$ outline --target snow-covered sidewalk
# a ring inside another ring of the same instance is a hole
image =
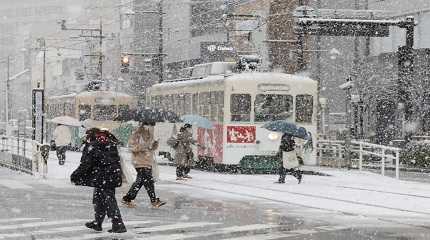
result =
[[[277,179],[277,175],[235,175],[192,171],[193,179],[185,181],[175,181],[175,167],[160,166],[161,179],[165,182],[177,182],[188,187],[202,190],[203,194],[198,191],[190,191],[190,194],[194,194],[198,197],[215,198],[217,194],[222,197],[235,197],[239,199],[243,199],[281,204],[290,204],[309,208],[349,214],[405,223],[416,225],[428,225],[430,221],[430,184],[401,181],[368,172],[361,172],[353,170],[343,170],[313,167],[312,170],[328,174],[332,176],[323,176],[305,175],[302,184],[299,185],[293,177],[289,177],[286,184],[273,184]]]

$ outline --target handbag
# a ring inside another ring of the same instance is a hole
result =
[[[299,167],[299,162],[295,151],[291,151],[287,152],[283,151],[282,153],[282,157],[283,167],[286,169],[290,169]]]
[[[154,182],[156,182],[160,181],[159,174],[159,169],[155,153],[153,154],[152,169],[152,175]]]
[[[56,145],[55,140],[51,140],[50,143],[50,151],[56,151],[56,147],[57,149]]]

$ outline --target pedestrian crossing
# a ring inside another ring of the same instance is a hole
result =
[[[110,227],[110,223],[104,222],[104,232],[96,232],[88,229],[83,225],[87,220],[82,219],[50,220],[39,218],[13,218],[11,219],[0,219],[0,240],[16,240],[27,239],[50,240],[54,239],[59,240],[92,240],[105,239],[156,240],[204,239],[243,240],[251,239],[256,240],[264,240],[287,239],[291,237],[309,236],[321,233],[344,230],[348,227],[340,226],[319,226],[303,229],[285,230],[285,226],[274,224],[266,224],[230,225],[220,222],[176,222],[172,219],[161,220],[159,219],[150,219],[132,220],[124,222],[129,232],[120,234],[114,234],[106,232]]]
[[[42,187],[58,189],[65,189],[74,188],[77,187],[69,182],[71,181],[65,180],[41,180],[43,179],[37,180],[28,181],[18,180],[20,181],[14,180],[10,180],[0,179],[0,188],[4,188],[12,190],[31,190]]]

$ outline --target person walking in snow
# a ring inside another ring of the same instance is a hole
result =
[[[67,149],[71,142],[71,133],[69,127],[66,126],[61,124],[58,124],[53,133],[53,139],[55,143],[56,147],[56,151],[57,157],[59,161],[59,165],[64,165],[66,157],[66,153]]]
[[[177,167],[176,168],[176,172],[177,180],[191,179],[192,178],[189,174],[193,160],[193,153],[191,145],[196,145],[197,141],[192,138],[192,125],[186,124],[182,127],[181,127],[177,137],[178,144],[176,148],[175,159]]]
[[[117,147],[118,141],[115,136],[106,130],[102,130],[93,128],[87,131],[87,136],[84,145],[80,165],[71,175],[71,182],[78,185],[94,187],[93,199],[94,211],[94,220],[86,223],[85,226],[96,231],[102,231],[102,224],[106,215],[112,220],[112,228],[107,232],[116,233],[122,233],[127,231],[122,219],[115,196],[115,188],[122,186],[122,174],[120,162],[120,158]]]
[[[129,140],[129,147],[131,148],[132,156],[132,160],[137,173],[137,176],[135,181],[130,188],[128,192],[122,199],[122,203],[129,207],[134,207],[135,203],[133,202],[142,186],[144,186],[150,199],[152,206],[158,208],[165,204],[167,204],[156,197],[153,174],[152,173],[152,167],[155,161],[154,156],[155,151],[158,147],[159,143],[155,141],[153,132],[155,123],[151,122],[143,122],[135,132],[133,132]]]
[[[282,137],[278,155],[280,160],[279,179],[276,183],[285,183],[285,180],[287,172],[291,173],[297,180],[300,185],[302,179],[302,175],[301,170],[297,169],[299,165],[295,149],[295,142],[292,136],[286,133],[284,133]]]

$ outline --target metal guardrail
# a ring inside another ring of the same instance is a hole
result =
[[[20,138],[9,136],[2,135],[0,138],[0,166],[6,167],[11,169],[33,175],[39,175],[46,178],[47,172],[47,162],[49,155],[49,145],[39,143],[35,141],[30,139]]]
[[[381,174],[385,176],[385,169],[388,164],[394,162],[395,171],[395,175],[396,179],[399,179],[400,171],[400,161],[399,157],[401,149],[399,148],[388,146],[369,143],[361,141],[352,141],[351,151],[358,158],[352,159],[358,163],[358,168],[361,172],[363,168],[363,163],[365,160],[365,156],[371,157],[374,156],[381,158],[380,163]],[[325,159],[334,160],[340,161],[343,157],[345,149],[345,142],[343,141],[319,140],[317,144],[318,157],[320,162]]]

